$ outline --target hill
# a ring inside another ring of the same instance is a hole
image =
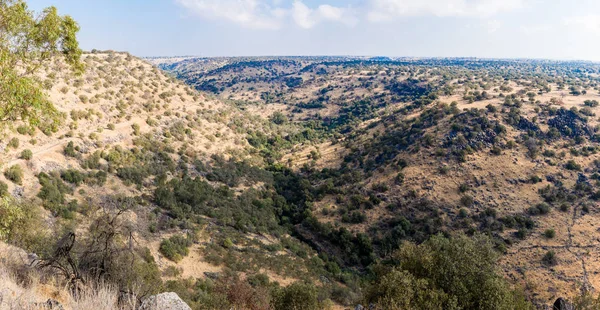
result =
[[[191,59],[162,67],[196,88],[211,93],[252,113],[272,118],[285,116],[294,123],[312,127],[324,138],[302,145],[296,145],[277,160],[291,167],[315,190],[310,208],[318,221],[368,235],[373,242],[373,251],[377,257],[386,257],[405,240],[423,242],[433,235],[482,232],[491,236],[502,253],[501,264],[505,276],[525,288],[530,298],[541,304],[551,303],[559,296],[572,298],[584,292],[594,292],[600,283],[596,275],[597,223],[598,134],[598,65],[589,63],[515,60],[439,59],[408,60],[316,59],[290,57],[273,59],[229,59],[223,66],[198,68],[198,61]],[[340,264],[347,266],[365,265],[366,261],[343,255],[318,230],[301,228],[297,231],[317,249],[341,258]]]

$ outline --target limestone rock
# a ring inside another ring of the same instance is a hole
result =
[[[168,292],[166,293],[162,293],[157,295],[153,295],[147,298],[143,301],[141,305],[140,310],[192,310],[176,293],[172,292]]]

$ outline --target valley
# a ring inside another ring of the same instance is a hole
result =
[[[69,16],[59,15],[53,6],[35,15],[22,0],[0,1],[0,309],[248,309],[252,310],[389,309],[547,309],[557,301],[569,302],[577,309],[598,309],[600,284],[600,113],[600,64],[594,62],[517,59],[342,56],[142,57],[112,50],[82,50],[76,37],[80,26]],[[158,306],[159,300],[168,299],[170,306]]]

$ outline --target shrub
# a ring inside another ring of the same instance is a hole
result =
[[[30,149],[26,149],[22,151],[20,155],[20,158],[26,160],[31,160],[33,156],[33,154],[31,150]]]
[[[85,180],[85,175],[78,171],[73,169],[69,169],[61,172],[61,178],[65,181],[72,184],[79,185]]]
[[[133,134],[136,136],[140,135],[140,128],[139,124],[135,123],[133,125],[132,123]]]
[[[14,137],[16,138],[12,138],[8,143],[7,146],[13,148],[18,148],[20,144],[18,138]]]
[[[64,151],[64,155],[68,157],[73,157],[77,158],[79,154],[77,152],[73,142],[71,141],[65,146]]]
[[[59,175],[53,174],[40,173],[38,176],[39,181],[42,187],[39,193],[38,192],[38,197],[43,200],[44,207],[50,210],[56,215],[60,214],[62,209],[65,207],[65,199],[64,194],[69,194],[73,191],[63,182]]]
[[[43,227],[39,214],[37,213],[33,204],[18,202],[9,197],[0,197],[0,241],[8,242],[27,249],[31,249],[41,246],[41,240],[45,237],[42,231]]]
[[[186,237],[176,235],[162,241],[159,248],[159,252],[172,261],[177,262],[190,253],[188,248],[192,243],[190,239]]]
[[[557,264],[557,259],[554,251],[549,251],[543,256],[542,261],[542,263],[545,265],[549,266],[553,266]]]
[[[543,235],[545,235],[543,236],[549,239],[551,239],[555,237],[555,230],[553,229],[547,229],[548,230],[545,230]]]
[[[473,197],[472,197],[468,195],[465,195],[461,197],[460,201],[461,205],[466,206],[464,207],[469,207],[473,205],[474,201]]]
[[[540,203],[539,205],[533,206],[528,209],[528,213],[531,215],[544,215],[549,213],[551,209],[550,205],[549,205],[546,203]]]
[[[0,198],[8,195],[9,194],[8,189],[8,185],[4,182],[0,181]]]
[[[34,133],[34,131],[31,127],[23,125],[21,125],[16,128],[17,132],[22,135],[27,135],[25,134],[33,135]]]
[[[277,290],[274,294],[273,300],[274,310],[318,310],[323,309],[318,299],[318,290],[314,285],[297,282],[287,287]]]
[[[8,179],[17,184],[22,185],[23,177],[23,172],[21,166],[17,165],[13,165],[4,171],[4,176]]]
[[[565,168],[569,170],[580,171],[581,169],[581,165],[577,163],[577,162],[573,160],[569,160],[565,166]]]
[[[393,256],[394,266],[376,266],[376,277],[366,295],[366,304],[375,303],[377,309],[533,309],[517,291],[513,291],[498,270],[497,264],[500,254],[495,250],[493,241],[485,235],[476,235],[472,237],[458,235],[450,239],[437,235],[420,245],[406,243]]]

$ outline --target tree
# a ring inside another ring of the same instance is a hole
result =
[[[56,125],[60,120],[60,114],[46,97],[39,80],[36,76],[42,66],[46,64],[49,60],[61,55],[65,62],[78,74],[83,71],[83,65],[80,61],[81,52],[76,36],[80,26],[69,16],[59,16],[55,7],[49,7],[37,16],[29,10],[24,0],[0,0],[0,126],[9,122],[22,121],[32,127],[42,124]]]
[[[491,239],[483,235],[468,236],[460,234],[450,239],[440,236],[435,236],[421,245],[406,243],[392,257],[392,266],[376,266],[378,277],[367,293],[367,303],[376,303],[382,309],[533,309],[517,291],[513,291],[497,270],[497,261],[500,254],[495,250]]]

